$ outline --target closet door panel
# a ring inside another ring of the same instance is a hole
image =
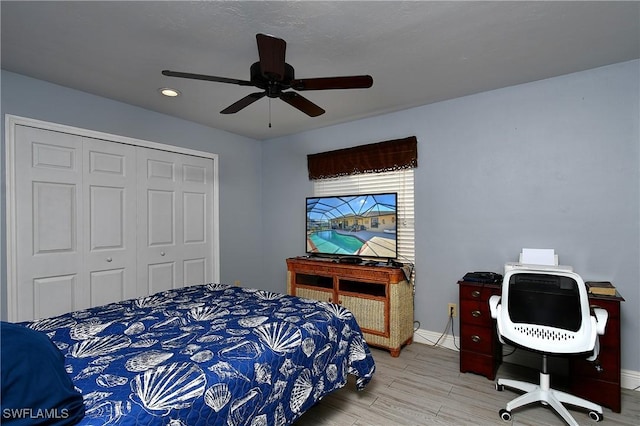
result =
[[[149,294],[151,294],[172,289],[179,287],[176,283],[175,264],[174,262],[167,262],[165,263],[152,264],[148,265],[148,278]]]
[[[89,242],[91,251],[118,249],[123,249],[126,245],[124,240],[126,224],[125,188],[109,187],[94,185],[89,186],[90,226],[90,234]]]
[[[191,285],[199,283],[205,283],[209,281],[206,274],[206,269],[207,263],[205,258],[200,258],[196,259],[187,259],[183,262],[184,272],[183,270],[185,285]]]
[[[34,310],[37,314],[37,318],[44,318],[58,315],[75,310],[74,299],[74,292],[78,287],[77,274],[69,274],[71,275],[54,276],[50,277],[36,278],[33,281],[34,300],[33,301]]]
[[[142,148],[138,148],[138,243],[139,272],[138,277],[139,292],[152,293],[156,291],[202,283],[212,278],[212,250],[211,225],[207,223],[207,218],[212,218],[212,190],[213,162],[208,159]]]
[[[179,183],[177,176],[179,169],[177,162],[179,156],[166,152],[153,150],[139,147],[137,151],[138,233],[137,256],[139,265],[138,274],[138,291],[142,294],[149,294],[182,286],[182,268],[175,268],[175,263],[181,263],[182,254],[180,244],[181,235],[177,235],[182,229],[176,225],[182,223],[182,210],[176,208],[176,199],[180,192]]]
[[[76,200],[77,185],[70,183],[59,183],[34,181],[32,187],[33,202],[32,206],[33,234],[33,254],[38,255],[50,253],[73,253],[77,251],[76,230],[78,223]]]
[[[211,281],[213,273],[212,256],[212,225],[213,195],[212,191],[213,169],[213,162],[207,159],[195,157],[183,156],[182,161],[182,189],[181,206],[183,211],[182,234],[182,243],[184,248],[183,275],[184,285],[192,285]]]
[[[91,306],[99,306],[127,299],[125,286],[127,282],[127,270],[123,268],[98,271],[93,271],[89,273],[89,278]]]
[[[86,250],[84,258],[86,265],[81,275],[88,290],[91,307],[131,298],[137,297],[136,226],[136,165],[135,148],[129,145],[95,139],[85,138],[83,142],[84,149],[83,176],[85,221],[83,225],[83,234]]]
[[[153,189],[147,191],[147,199],[148,203],[147,213],[148,223],[147,221],[148,235],[147,244],[149,247],[158,246],[173,246],[175,242],[175,190],[157,190]]]
[[[15,151],[16,200],[15,213],[17,221],[16,310],[13,320],[18,321],[47,317],[90,306],[88,295],[83,289],[78,274],[82,267],[83,242],[77,229],[83,221],[81,204],[82,192],[82,141],[80,137],[63,133],[47,131],[25,126],[16,126]]]
[[[206,193],[193,193],[189,192],[183,194],[183,198],[182,205],[184,210],[183,217],[187,219],[183,223],[184,229],[184,244],[201,244],[206,243],[206,234],[207,230],[206,217]]]

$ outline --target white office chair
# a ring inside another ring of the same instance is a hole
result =
[[[540,373],[540,383],[536,384],[501,378],[496,381],[496,389],[502,391],[505,386],[526,392],[511,401],[499,412],[502,420],[511,421],[511,411],[519,407],[536,402],[551,406],[568,424],[578,426],[578,424],[565,407],[563,403],[588,409],[590,418],[596,421],[601,421],[603,417],[602,407],[584,399],[550,388],[550,379],[547,369],[547,354],[585,354],[589,360],[595,360],[599,351],[598,335],[604,334],[608,314],[606,310],[599,308],[590,309],[586,287],[580,276],[574,272],[550,268],[541,268],[538,270],[530,267],[506,271],[503,281],[501,296],[492,296],[489,301],[491,314],[497,323],[499,341],[542,353],[542,369]]]

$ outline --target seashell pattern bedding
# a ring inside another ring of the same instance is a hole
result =
[[[30,328],[45,332],[65,356],[66,370],[83,396],[86,413],[81,425],[221,425],[234,426],[287,425],[292,423],[326,394],[345,385],[349,374],[356,375],[356,389],[363,389],[374,374],[375,364],[353,315],[341,306],[266,291],[215,284],[206,284],[183,288],[27,323]]]

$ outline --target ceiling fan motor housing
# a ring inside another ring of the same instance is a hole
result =
[[[254,62],[250,68],[250,81],[257,87],[266,91],[269,98],[278,98],[282,91],[291,88],[291,81],[294,80],[294,68],[286,62],[285,65],[285,70],[284,77],[279,81],[269,77],[263,73],[260,66],[260,62]]]

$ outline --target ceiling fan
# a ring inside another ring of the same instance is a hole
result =
[[[166,76],[235,84],[242,86],[253,86],[263,90],[248,95],[236,102],[221,111],[222,114],[232,114],[239,111],[265,96],[272,98],[279,98],[311,117],[322,115],[326,111],[296,92],[299,91],[368,88],[374,83],[372,77],[367,75],[295,79],[294,68],[285,61],[286,42],[282,39],[263,34],[256,34],[259,57],[259,61],[252,64],[250,68],[250,81],[167,70],[163,70],[162,74]]]

